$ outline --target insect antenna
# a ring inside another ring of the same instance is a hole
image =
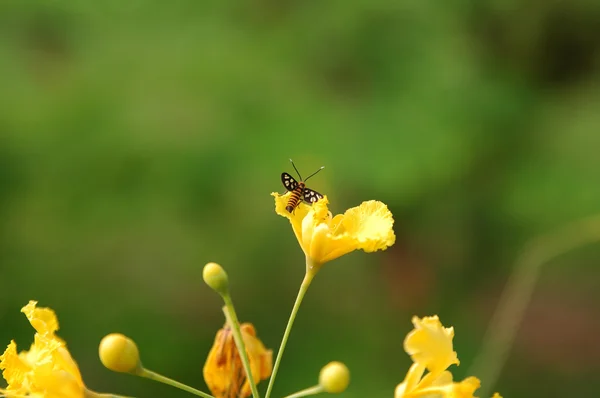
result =
[[[300,181],[303,181],[301,176],[294,163],[292,160],[293,159],[289,159],[293,166],[299,177]]]
[[[305,182],[310,178],[315,175],[319,172],[324,169],[324,166],[320,166],[322,167],[320,168],[315,172],[308,177],[303,181]]]

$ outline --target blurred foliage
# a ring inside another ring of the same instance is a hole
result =
[[[396,218],[397,245],[377,255],[354,254],[326,266],[310,290],[291,337],[275,392],[279,396],[315,383],[320,367],[332,359],[346,362],[353,374],[347,397],[390,396],[410,365],[401,345],[412,315],[439,314],[445,325],[454,325],[462,374],[471,362],[515,257],[528,238],[564,223],[600,211],[600,1],[584,0],[566,2],[370,0],[336,2],[252,0],[195,2],[47,0],[5,0],[0,3],[0,281],[0,342],[14,338],[22,349],[28,347],[33,332],[19,309],[31,298],[57,311],[65,338],[90,388],[137,396],[188,396],[172,389],[102,369],[96,345],[107,332],[120,331],[136,339],[146,366],[202,388],[201,369],[213,337],[223,322],[218,297],[202,284],[201,270],[206,261],[219,261],[228,271],[241,320],[254,322],[263,341],[276,350],[303,273],[303,256],[286,221],[275,214],[270,191],[283,191],[279,178],[291,156],[305,175],[325,164],[326,170],[310,181],[313,188],[328,195],[336,212],[372,198],[387,202]],[[497,389],[505,396],[590,396],[600,388],[599,322],[597,316],[600,246],[564,256],[548,265]]]

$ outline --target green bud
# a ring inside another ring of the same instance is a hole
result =
[[[332,393],[340,393],[346,390],[350,381],[350,374],[348,368],[342,362],[332,361],[321,369],[319,377],[319,383],[323,388],[325,392]]]
[[[206,284],[222,296],[225,296],[229,294],[229,290],[228,277],[226,273],[222,267],[218,263],[211,262],[206,264],[203,270],[203,278]]]
[[[99,354],[101,361],[105,367],[116,372],[134,373],[141,368],[141,365],[139,351],[134,341],[127,337],[119,333],[112,333],[103,338],[99,346]]]

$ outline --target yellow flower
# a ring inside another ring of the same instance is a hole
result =
[[[323,264],[355,250],[360,249],[369,252],[384,250],[395,243],[395,236],[393,230],[393,217],[386,205],[381,202],[373,200],[364,202],[359,206],[348,209],[344,214],[340,214],[333,217],[328,208],[328,200],[326,196],[310,206],[302,202],[291,213],[286,210],[287,203],[291,192],[283,195],[272,193],[275,198],[275,209],[278,214],[289,219],[297,239],[307,258],[307,264],[317,269]]]
[[[66,343],[54,334],[59,328],[58,321],[54,312],[48,308],[36,308],[37,301],[30,301],[21,311],[25,314],[36,331],[33,343],[29,351],[17,353],[16,343],[11,341],[4,353],[0,358],[0,367],[3,371],[3,376],[9,385],[4,392],[8,397],[27,396],[38,396],[46,398],[84,398],[86,390],[77,365],[66,348]]]
[[[403,382],[396,387],[394,397],[399,398],[424,397],[433,398],[475,398],[473,394],[480,386],[480,381],[475,377],[468,377],[460,382],[453,382],[452,374],[446,369],[453,364],[459,365],[459,361],[456,353],[453,349],[452,340],[454,336],[454,328],[444,328],[437,316],[421,318],[413,317],[412,321],[415,327],[406,337],[404,343],[405,350],[411,357],[414,363],[409,370]],[[500,398],[499,394],[496,393],[493,398]]]
[[[427,317],[420,319],[415,316],[412,321],[415,328],[406,336],[404,343],[405,350],[411,357],[414,362],[422,365],[432,373],[439,374],[453,364],[459,365],[459,361],[456,353],[453,349],[452,340],[454,336],[454,331],[452,327],[448,328],[443,327],[437,316]]]
[[[235,343],[231,329],[227,325],[218,331],[203,370],[204,378],[208,387],[216,398],[228,398],[247,397],[251,395],[250,383],[246,376],[240,356]],[[262,342],[257,338],[254,326],[249,323],[242,323],[241,331],[249,361],[253,379],[257,384],[270,376],[272,369],[272,351],[266,349]]]

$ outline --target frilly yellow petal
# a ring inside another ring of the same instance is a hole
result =
[[[452,339],[454,335],[454,331],[452,327],[448,328],[443,327],[437,316],[420,318],[414,316],[412,320],[415,327],[406,337],[404,343],[405,351],[410,355],[414,362],[422,364],[436,377],[440,374],[452,364],[458,365],[459,361],[456,353],[453,349]]]
[[[475,377],[471,376],[458,383],[454,383],[452,386],[452,397],[459,398],[474,398],[474,392],[479,388],[481,384],[479,379]]]
[[[313,206],[307,206],[313,213],[312,219],[313,217],[314,222],[319,223],[327,222],[326,221],[331,218],[331,213],[328,208],[329,204],[329,201],[326,195],[322,198],[311,205]]]
[[[17,347],[15,342],[11,341],[4,352],[0,357],[0,367],[3,371],[3,376],[12,391],[17,391],[21,388],[27,374],[31,369],[20,357],[17,353]]]
[[[393,229],[393,217],[387,206],[379,201],[371,200],[362,203],[360,206],[349,209],[344,213],[343,224],[343,229],[357,240],[357,248],[364,250],[366,252],[373,252],[379,250],[384,250],[395,243],[395,235]]]
[[[59,326],[57,318],[53,310],[49,308],[36,308],[37,302],[32,300],[20,310],[23,312],[29,320],[31,324],[38,333],[42,334],[55,333],[59,328]]]
[[[445,371],[432,383],[426,386],[425,379],[432,374],[430,372],[419,384],[417,388],[409,393],[407,392],[405,396],[410,397],[420,396],[425,397],[463,398],[477,398],[473,394],[480,386],[480,381],[475,377],[469,377],[458,383],[453,383],[450,372]],[[396,397],[395,398],[405,397],[404,396]]]

